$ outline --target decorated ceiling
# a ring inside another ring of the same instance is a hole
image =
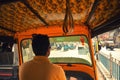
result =
[[[86,25],[92,31],[92,35],[94,36],[109,30],[116,28],[120,26],[120,0],[0,0],[0,36],[14,36],[15,33],[18,32],[24,31],[29,29],[41,27],[47,27],[56,25],[61,27],[62,29],[63,27],[63,32],[67,32],[64,29],[64,27],[67,27],[67,23],[68,21],[72,29],[73,27],[74,29],[75,25]]]

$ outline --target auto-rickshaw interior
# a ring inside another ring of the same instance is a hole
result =
[[[65,71],[67,79],[70,80],[74,79],[75,80],[97,80],[96,64],[94,59],[94,55],[93,51],[91,38],[96,36],[107,31],[109,31],[119,27],[120,25],[120,0],[0,0],[0,42],[5,43],[9,43],[16,44],[16,47],[12,47],[16,50],[14,52],[11,50],[15,55],[18,54],[16,58],[11,61],[16,60],[17,60],[17,63],[18,67],[23,63],[28,61],[32,59],[34,57],[34,53],[33,53],[31,44],[32,40],[32,34],[47,34],[50,38],[51,50],[51,54],[49,57],[50,61],[61,66]]]
[[[21,51],[20,56],[22,56],[21,61],[23,61],[19,63],[23,63],[33,59],[34,55],[33,51],[32,50],[32,35],[41,34],[47,34],[49,36],[50,44],[50,49],[51,47],[49,58],[52,63],[60,65],[64,70],[68,79],[69,80],[71,76],[71,78],[75,78],[79,80],[79,79],[83,80],[84,79],[88,79],[92,80],[97,79],[96,71],[93,71],[97,68],[95,68],[95,64],[93,56],[93,50],[91,46],[92,46],[89,32],[88,28],[84,26],[76,26],[74,30],[75,31],[66,35],[62,33],[62,29],[60,27],[56,28],[51,27],[47,28],[31,29],[27,31],[19,33],[16,34],[16,37],[18,37],[20,45],[20,49]],[[76,77],[76,74],[78,74],[78,73],[83,75],[79,75],[79,77]],[[74,73],[75,75],[71,75],[69,74]],[[55,31],[58,30],[58,32]],[[37,34],[32,34],[35,33]],[[23,35],[26,34],[28,35]]]
[[[64,36],[50,37],[50,39],[51,49],[49,58],[52,63],[58,64],[62,64],[62,66],[74,67],[75,64],[77,67],[77,64],[83,64],[91,67],[92,66],[91,53],[89,49],[89,46],[87,38],[85,35],[75,35],[73,36]],[[32,43],[31,45],[32,39],[28,38],[21,41],[22,52],[23,58],[23,62],[26,62],[33,59],[34,55],[33,51],[32,50]],[[67,79],[68,80],[74,79],[81,80],[93,80],[93,78],[88,74],[84,72],[71,70],[65,70],[66,75]]]
[[[78,80],[93,80],[93,78],[88,74],[82,72],[76,71],[65,71],[65,72],[67,79],[68,80],[75,80],[73,79]]]
[[[56,37],[50,37],[50,44],[51,49],[50,53],[51,53],[49,57],[50,61],[54,63],[64,63],[71,64],[80,63],[85,64],[91,66],[92,66],[91,55],[90,55],[91,53],[89,49],[89,46],[88,41],[86,37],[87,36],[81,35],[78,35],[74,36],[64,36],[60,37],[62,36]],[[24,39],[23,41],[22,39],[21,45],[22,49],[23,61],[24,62],[31,60],[33,58],[34,54],[32,50],[32,39]]]

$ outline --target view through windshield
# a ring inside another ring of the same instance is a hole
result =
[[[52,37],[48,38],[50,39],[51,50],[49,58],[51,62],[56,63],[72,63],[70,64],[79,63],[86,64],[91,66],[92,64],[90,52],[87,38],[86,37],[86,36],[81,35],[83,36],[78,35],[80,36],[66,36],[56,37]],[[24,39],[23,41],[22,39],[21,45],[22,49],[23,61],[26,62],[32,59],[34,55],[33,50],[32,52],[32,47],[31,42],[32,44],[32,39]]]

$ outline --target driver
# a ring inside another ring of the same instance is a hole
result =
[[[50,46],[49,39],[47,35],[37,34],[35,35],[33,35],[32,44],[33,51],[35,55],[35,57],[31,61],[24,63],[20,66],[19,73],[19,80],[66,80],[66,79],[63,69],[59,66],[55,64],[53,64],[49,61],[48,57],[50,54]]]

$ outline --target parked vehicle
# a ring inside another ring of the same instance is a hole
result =
[[[105,41],[106,50],[107,49],[114,50],[115,45],[113,40],[109,40]]]

